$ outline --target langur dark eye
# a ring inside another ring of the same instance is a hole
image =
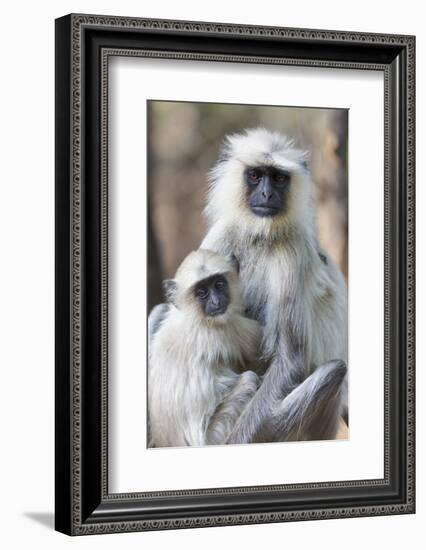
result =
[[[225,287],[226,286],[224,281],[222,280],[217,280],[215,284],[215,288],[218,290],[223,290]]]
[[[247,177],[250,182],[255,183],[256,183],[259,178],[258,172],[257,171],[253,169],[249,169],[247,172]]]
[[[285,184],[289,181],[290,177],[290,175],[286,173],[281,172],[277,172],[274,177],[275,182],[280,185],[284,185]]]
[[[201,287],[197,289],[196,294],[199,298],[204,299],[208,296],[209,292],[207,288],[205,287]]]

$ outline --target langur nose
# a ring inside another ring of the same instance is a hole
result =
[[[263,183],[261,190],[262,196],[265,200],[268,200],[272,198],[272,191],[268,177],[265,177]]]

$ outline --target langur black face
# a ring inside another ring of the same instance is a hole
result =
[[[275,167],[267,166],[260,166],[256,167],[250,167],[245,170],[245,181],[247,189],[247,195],[248,203],[252,212],[256,215],[262,217],[273,217],[285,211],[286,199],[290,186],[290,181],[291,177],[290,173]]]
[[[202,308],[205,315],[209,317],[214,317],[225,313],[228,307],[230,301],[230,297],[228,281],[224,275],[219,274],[200,281],[195,287],[195,296]]]

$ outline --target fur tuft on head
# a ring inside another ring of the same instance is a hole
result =
[[[242,229],[245,233],[245,237],[273,236],[292,229],[298,229],[297,225],[301,220],[309,224],[312,217],[310,174],[307,169],[308,153],[295,147],[294,142],[280,133],[263,128],[248,129],[238,134],[232,134],[226,137],[218,161],[209,174],[209,188],[207,205],[205,212],[210,226],[219,221],[226,225]],[[252,213],[247,205],[244,173],[247,168],[254,168],[260,166],[269,166],[288,171],[291,175],[288,209],[280,215],[272,218],[261,218]]]

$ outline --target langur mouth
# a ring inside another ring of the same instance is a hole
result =
[[[264,206],[258,205],[260,206],[252,206],[251,209],[254,214],[261,217],[272,217],[278,214],[279,213],[279,209],[275,207],[268,206]]]
[[[225,314],[227,310],[227,307],[221,307],[219,308],[211,310],[210,310],[205,314],[209,317],[218,317]]]

